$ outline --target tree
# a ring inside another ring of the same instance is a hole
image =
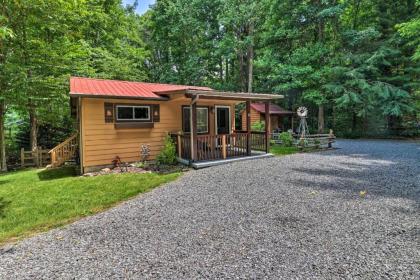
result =
[[[7,58],[7,52],[5,44],[5,40],[13,37],[13,32],[8,26],[7,18],[3,15],[0,15],[0,77],[0,113],[0,172],[4,172],[7,171],[6,154],[5,131],[5,126],[6,104],[6,80],[3,78],[5,73],[4,68],[5,63]],[[2,3],[2,10],[4,10],[4,3]]]
[[[253,88],[255,50],[257,38],[258,30],[263,18],[261,13],[262,11],[261,7],[257,1],[248,1],[228,0],[223,2],[223,8],[221,13],[219,16],[220,24],[224,32],[224,37],[222,38],[219,46],[229,52],[235,55],[238,62],[239,89],[242,91],[252,92]]]
[[[1,36],[0,51],[0,62],[1,124],[3,124],[6,109],[18,114],[21,118],[30,122],[30,148],[35,149],[38,145],[38,129],[46,125],[59,127],[68,121],[69,111],[68,81],[70,75],[130,80],[148,80],[146,64],[147,51],[139,33],[140,17],[129,7],[125,9],[118,0],[83,1],[45,0],[22,1],[2,0],[0,4],[0,32]],[[5,150],[3,141],[1,151]],[[2,152],[2,158],[6,158]]]

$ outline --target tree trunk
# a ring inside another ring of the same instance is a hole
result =
[[[248,56],[248,87],[247,89],[249,93],[252,93],[253,87],[253,60],[254,52],[253,47],[252,45],[249,49]]]
[[[358,25],[358,19],[359,15],[360,5],[361,0],[354,0],[353,3],[354,8],[353,9],[353,21],[352,26],[353,24],[353,29],[356,30]]]
[[[220,83],[223,83],[223,78],[224,80],[223,73],[223,59],[221,56],[219,63],[219,71]]]
[[[30,142],[31,150],[34,151],[37,149],[38,145],[37,140],[38,126],[38,122],[37,120],[35,106],[32,104],[31,103],[29,107],[30,127]]]
[[[367,116],[365,116],[363,120],[363,127],[364,133],[365,135],[368,131],[369,127],[369,120]]]
[[[240,81],[241,91],[245,92],[246,88],[246,79],[245,66],[245,62],[244,55],[245,54],[241,53],[239,55],[239,75]]]
[[[318,133],[321,134],[323,133],[324,129],[324,107],[323,105],[319,105],[318,112]]]
[[[5,119],[5,104],[4,100],[0,100],[0,171],[4,171],[3,172],[7,171],[6,154],[5,131],[5,127],[4,125]]]
[[[252,39],[248,48],[248,92],[250,93],[252,92],[253,80],[253,69],[254,51],[254,43]],[[253,28],[254,30],[253,23],[251,23],[249,27],[249,33],[248,35],[252,38],[253,34]]]
[[[355,133],[356,128],[357,124],[357,115],[354,111],[352,114],[352,133]]]
[[[225,65],[226,63],[225,76],[225,82],[228,82],[229,78],[229,61],[226,57]]]
[[[318,133],[322,134],[324,131],[324,105],[322,104],[320,104],[318,110]],[[324,42],[325,28],[324,23],[322,19],[320,19],[318,25],[318,40],[322,45]],[[324,61],[323,58],[321,58],[320,65],[324,65]],[[321,6],[321,1],[318,1],[318,4],[320,8]],[[323,95],[325,93],[321,91]]]

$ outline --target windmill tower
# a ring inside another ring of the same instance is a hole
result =
[[[302,106],[297,109],[297,113],[300,118],[300,121],[299,126],[297,131],[301,138],[305,138],[306,135],[309,135],[309,131],[308,126],[306,120],[308,113],[308,112],[307,108]]]

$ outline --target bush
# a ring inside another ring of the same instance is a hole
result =
[[[164,142],[164,146],[162,150],[160,152],[157,157],[157,162],[159,165],[164,164],[169,164],[167,165],[174,164],[176,161],[176,149],[175,145],[173,141],[169,135],[168,134],[165,138]]]
[[[293,146],[293,137],[291,133],[287,132],[282,132],[279,137],[280,137],[281,142],[283,146],[289,147]]]
[[[265,131],[265,122],[263,121],[256,121],[258,122],[254,122],[251,126],[251,130],[254,131]]]

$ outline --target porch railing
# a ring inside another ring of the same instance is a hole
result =
[[[266,133],[264,132],[251,132],[251,149],[253,150],[262,151],[266,151]]]
[[[266,134],[261,132],[251,132],[250,134],[242,131],[235,132],[235,133],[223,135],[198,135],[196,139],[197,143],[197,161],[212,160],[216,160],[234,157],[248,156],[248,136],[250,139],[249,143],[250,147],[249,151],[266,151]],[[176,147],[178,157],[187,160],[192,160],[191,151],[191,135],[171,134],[171,135]]]

